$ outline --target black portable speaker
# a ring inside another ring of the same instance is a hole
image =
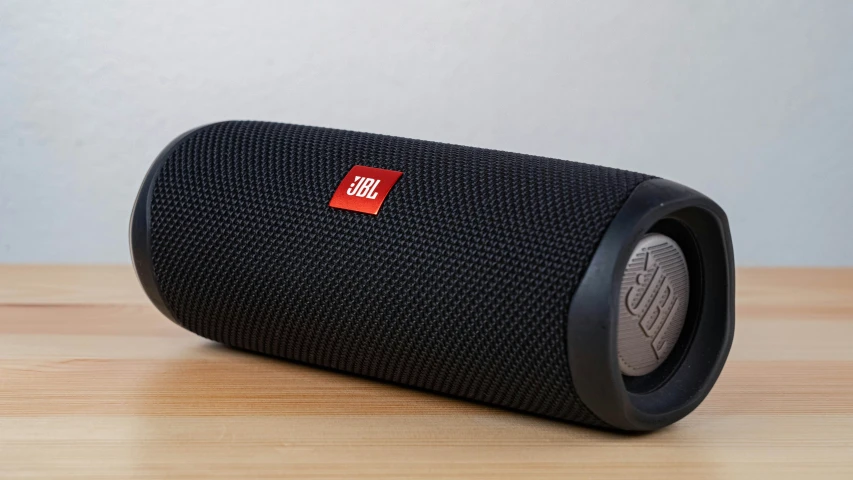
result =
[[[702,194],[673,182],[633,172],[533,156],[341,130],[262,122],[232,121],[197,128],[178,137],[158,156],[143,182],[131,219],[131,247],[134,266],[147,295],[162,313],[186,329],[226,345],[571,422],[612,429],[643,431],[666,426],[688,414],[705,398],[721,372],[734,335],[734,284],[732,246],[726,216],[719,206]]]

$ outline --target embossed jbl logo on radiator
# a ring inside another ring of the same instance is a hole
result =
[[[356,164],[347,174],[338,186],[331,199],[329,206],[337,208],[376,215],[391,189],[403,173],[395,171],[357,165]]]
[[[648,268],[650,254],[645,251],[645,258],[646,269],[636,277],[636,285],[629,289],[626,300],[626,307],[628,311],[639,319],[639,325],[643,333],[652,340],[651,346],[655,355],[660,358],[662,350],[666,347],[666,336],[669,319],[674,311],[677,311],[681,299],[675,296],[669,277],[660,265],[656,265],[652,268]]]

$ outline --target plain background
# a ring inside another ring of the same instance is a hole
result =
[[[136,191],[151,161],[173,137],[195,126],[225,119],[258,119],[350,129],[548,156],[624,168],[659,175],[690,185],[715,199],[729,212],[738,265],[853,265],[853,1],[679,1],[619,2],[371,1],[231,2],[187,1],[140,2],[0,1],[0,262],[128,263],[127,222]]]

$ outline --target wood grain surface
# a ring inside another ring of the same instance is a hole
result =
[[[566,478],[696,479],[715,478],[853,478],[853,269],[750,269],[738,271],[736,336],[730,359],[715,389],[695,413],[671,427],[647,435],[619,435],[519,414],[224,348],[184,331],[164,318],[149,304],[129,267],[0,266],[0,478]]]

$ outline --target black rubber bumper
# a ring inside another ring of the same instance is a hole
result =
[[[721,372],[732,343],[734,331],[734,266],[732,244],[727,218],[722,209],[707,197],[689,188],[668,180],[654,179],[645,182],[636,187],[607,230],[572,301],[568,321],[567,338],[572,378],[578,395],[596,416],[615,428],[634,431],[650,431],[674,423],[695,409],[709,393]],[[670,356],[657,370],[643,377],[626,377],[621,374],[617,354],[617,333],[620,287],[623,273],[634,246],[644,234],[652,232],[662,233],[672,238],[682,247],[689,265],[691,289],[687,318],[681,338]]]

